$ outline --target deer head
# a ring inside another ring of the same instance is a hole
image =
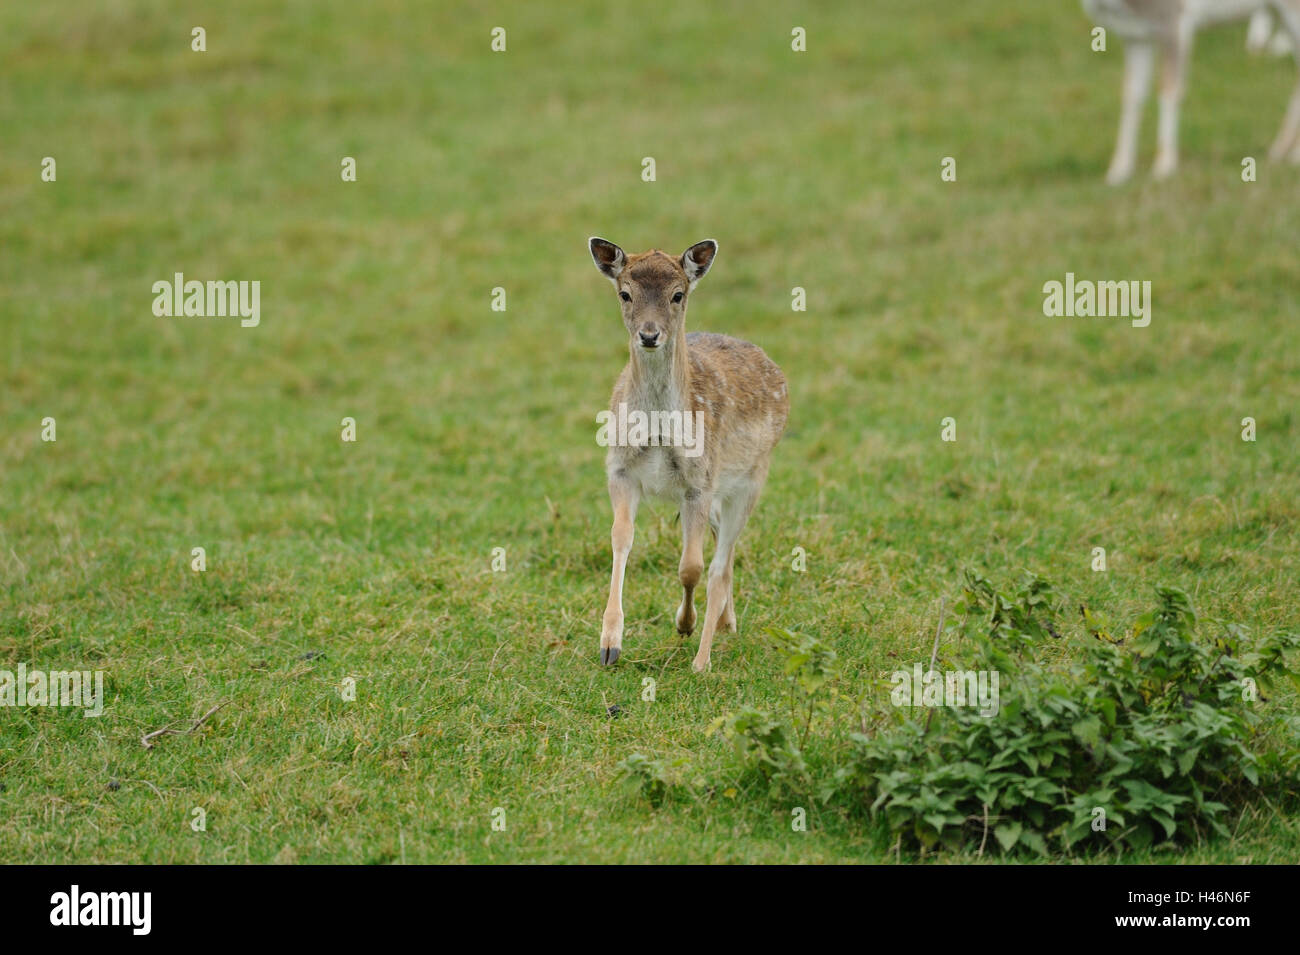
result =
[[[619,246],[594,236],[589,241],[590,252],[598,270],[614,284],[632,352],[652,353],[661,350],[672,353],[685,334],[685,316],[689,294],[696,284],[709,270],[717,251],[717,243],[710,239],[694,244],[678,258],[656,249],[628,257]]]

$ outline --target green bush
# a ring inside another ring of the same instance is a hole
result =
[[[1120,638],[1084,607],[1082,628],[1062,623],[1062,602],[1045,581],[1032,576],[1006,593],[980,577],[968,574],[956,619],[945,632],[970,669],[998,674],[999,705],[992,716],[973,706],[945,706],[882,713],[883,728],[835,734],[836,720],[816,721],[837,700],[835,655],[817,640],[784,631],[772,632],[789,674],[789,723],[749,706],[713,724],[734,746],[740,775],[766,780],[774,794],[810,794],[850,816],[870,816],[887,827],[891,838],[910,848],[974,848],[1039,854],[1106,848],[1142,848],[1161,842],[1180,844],[1227,833],[1226,822],[1264,784],[1294,786],[1300,761],[1295,720],[1283,714],[1264,715],[1263,693],[1273,679],[1297,677],[1286,666],[1284,651],[1300,646],[1300,635],[1278,633],[1252,646],[1243,627],[1227,623],[1199,636],[1191,601],[1180,589],[1157,588],[1158,606],[1137,618]],[[830,728],[824,736],[809,733],[816,726]]]

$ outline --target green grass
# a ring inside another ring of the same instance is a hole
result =
[[[1289,62],[1245,56],[1240,27],[1200,37],[1183,124],[1183,169],[1167,184],[1149,181],[1153,119],[1147,116],[1141,178],[1119,191],[1101,184],[1117,119],[1121,53],[1093,54],[1078,5],[1028,1],[827,3],[795,14],[783,3],[510,5],[486,14],[477,4],[225,3],[180,16],[167,3],[7,4],[0,28],[0,667],[103,668],[109,681],[106,715],[0,707],[0,860],[33,862],[889,861],[889,845],[847,818],[812,811],[808,833],[791,833],[789,811],[751,793],[653,809],[617,782],[616,764],[631,752],[688,760],[705,776],[726,774],[728,754],[706,725],[739,705],[777,706],[780,659],[756,637],[768,625],[816,633],[837,649],[853,690],[927,656],[938,606],[969,565],[1001,578],[1032,569],[1118,621],[1148,607],[1157,582],[1185,587],[1202,613],[1265,629],[1296,626],[1300,357],[1294,277],[1297,169],[1261,161],[1294,80]],[[673,636],[678,532],[667,504],[643,507],[628,573],[624,659],[612,673],[597,666],[597,639],[608,579],[609,516],[595,419],[627,354],[614,298],[584,248],[593,233],[635,250],[719,240],[717,264],[694,296],[688,325],[759,342],[790,378],[792,419],[736,561],[740,635],[722,638],[707,676],[690,673],[694,643]],[[1300,853],[1300,818],[1264,797],[1241,813],[1232,839],[1123,861],[1293,861]],[[152,316],[150,284],[178,270],[193,278],[260,280],[262,323]],[[1041,286],[1065,275],[1153,282],[1153,323],[1043,317]],[[143,733],[194,719],[219,702],[228,705],[194,733],[140,746]],[[1259,182],[1240,182],[1241,156],[1261,157]],[[808,28],[808,53],[790,52],[791,26]],[[489,52],[489,30],[507,27],[508,53]],[[340,182],[341,157],[357,157],[359,182]],[[58,159],[57,183],[39,181],[41,157]],[[189,51],[192,26],[206,27],[208,53]],[[958,182],[940,182],[942,157],[957,157]],[[208,549],[207,573],[188,569],[193,546]],[[790,311],[791,287],[807,288],[808,312]],[[1107,548],[1109,572],[1090,571],[1092,547]],[[641,182],[641,157],[656,157],[658,182]],[[943,417],[957,418],[957,443],[939,441]],[[39,440],[43,417],[57,418],[57,443]],[[789,570],[794,547],[808,550],[808,573]],[[357,419],[357,443],[340,441],[342,417]],[[1258,420],[1258,442],[1240,440],[1242,417]],[[507,288],[508,312],[489,309],[493,287]],[[506,548],[508,572],[491,573],[492,548]],[[207,810],[207,832],[190,830],[192,808]],[[640,701],[643,677],[658,681],[654,703]]]

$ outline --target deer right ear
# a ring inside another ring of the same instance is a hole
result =
[[[594,262],[599,271],[612,281],[616,282],[625,265],[626,258],[622,249],[609,241],[593,236],[589,241],[589,249]]]

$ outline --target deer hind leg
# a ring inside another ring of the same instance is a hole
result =
[[[1300,77],[1298,77],[1278,133],[1269,151],[1269,158],[1275,161],[1288,157],[1293,163],[1300,163],[1300,109]],[[1300,2],[1290,0],[1275,7],[1281,31],[1291,38],[1293,53],[1300,67]]]
[[[1253,13],[1249,21],[1246,44],[1248,52],[1255,54],[1264,52],[1269,46],[1274,32],[1274,18],[1270,9],[1264,8]]]
[[[621,652],[624,617],[622,605],[622,595],[625,567],[634,540],[634,523],[639,497],[639,487],[624,475],[619,474],[610,477],[609,490],[614,516],[611,538],[613,557],[610,591],[604,616],[600,641],[601,664],[610,665],[616,662]]]
[[[1125,44],[1125,73],[1123,81],[1121,115],[1115,150],[1106,177],[1106,183],[1117,186],[1130,178],[1136,166],[1137,144],[1143,107],[1149,94],[1154,60],[1154,48],[1149,42],[1131,41]]]
[[[719,623],[718,630],[722,632],[738,633],[738,624],[735,611],[734,560],[734,549],[732,559],[729,563],[726,576],[728,583],[728,588],[725,599],[725,605]]]
[[[704,569],[703,558],[703,543],[705,528],[710,524],[711,499],[707,494],[696,492],[684,500],[681,510],[683,549],[679,567],[679,580],[683,588],[683,598],[676,614],[676,627],[679,634],[689,634],[693,632],[696,620],[694,604],[694,593]]]
[[[735,610],[736,606],[733,568],[734,564],[734,547],[729,559],[727,575],[728,583],[727,600],[720,628],[729,632],[738,632],[738,624]],[[763,461],[755,470],[752,475],[753,485],[750,499],[746,513],[746,520],[753,509],[765,486],[768,473],[768,461]]]
[[[1186,79],[1194,33],[1193,25],[1184,19],[1179,21],[1171,38],[1163,44],[1160,82],[1157,151],[1152,175],[1159,179],[1167,178],[1175,172],[1178,162],[1178,132],[1180,111],[1186,88]]]
[[[734,632],[736,628],[736,621],[731,599],[731,589],[726,595],[727,600],[719,620],[718,629],[725,632]],[[720,500],[715,499],[709,517],[716,552],[720,525],[722,517]]]
[[[707,607],[699,649],[692,665],[695,672],[703,672],[709,668],[713,638],[731,604],[735,545],[757,500],[762,483],[758,481],[736,491],[729,497],[721,501],[718,510],[718,524],[717,545],[709,568],[707,582]],[[735,624],[734,609],[730,616],[732,629]]]

